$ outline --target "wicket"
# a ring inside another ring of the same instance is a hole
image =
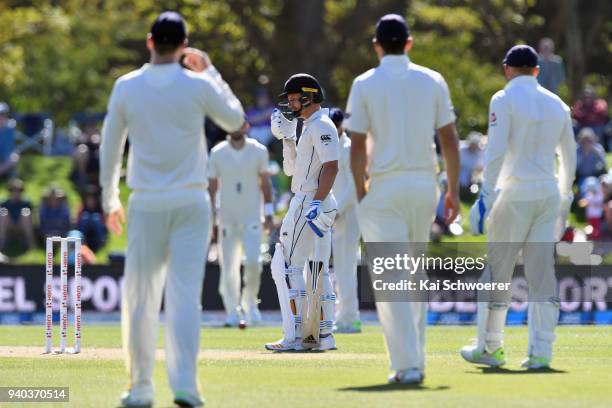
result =
[[[60,252],[61,256],[60,267],[61,291],[60,318],[60,340],[59,353],[66,353],[67,339],[69,291],[68,286],[68,246],[71,241],[74,245],[74,250],[75,254],[74,267],[75,298],[74,313],[75,330],[74,334],[75,338],[74,348],[72,353],[79,353],[81,348],[81,271],[82,267],[81,260],[81,242],[80,238],[48,237],[46,241],[46,286],[45,290],[46,296],[46,338],[45,353],[52,353],[53,307],[52,293],[53,283],[53,269],[54,247],[54,242],[60,242]]]

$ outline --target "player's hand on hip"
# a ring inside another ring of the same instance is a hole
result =
[[[124,210],[122,205],[115,210],[111,212],[107,215],[105,224],[108,230],[112,233],[116,235],[121,235],[123,231],[123,226],[126,220]]]
[[[207,53],[201,50],[194,48],[189,47],[184,49],[183,54],[181,60],[182,65],[191,70],[195,72],[202,72],[210,66],[212,65],[210,58]]]
[[[276,109],[275,108],[271,116],[271,131],[274,136],[275,137],[280,140],[295,140],[296,138],[297,119],[289,120],[284,116],[280,110]]]

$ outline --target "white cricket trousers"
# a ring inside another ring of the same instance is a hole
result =
[[[134,191],[130,197],[127,218],[128,243],[122,301],[122,322],[123,344],[131,387],[152,392],[152,373],[154,368],[160,309],[163,293],[166,323],[165,338],[166,363],[170,386],[174,392],[183,391],[199,396],[196,370],[198,353],[201,315],[201,297],[210,231],[211,212],[208,192],[203,188],[195,189],[155,192]]]
[[[337,301],[336,302],[336,315],[335,319],[336,323],[350,324],[359,319],[359,305],[358,296],[357,273],[358,252],[360,235],[356,207],[352,204],[341,214],[335,219],[332,236],[333,270],[335,276]]]
[[[219,291],[222,297],[226,313],[236,312],[240,300],[241,282],[240,267],[244,253],[244,286],[241,303],[243,308],[256,307],[261,278],[261,264],[260,260],[262,233],[262,228],[259,222],[248,224],[228,224],[219,226],[219,232],[221,271],[219,285]]]
[[[529,290],[528,323],[529,336],[528,355],[551,359],[553,343],[555,339],[554,331],[559,317],[559,303],[554,265],[555,228],[559,216],[560,198],[558,194],[541,199],[516,201],[516,197],[505,196],[503,191],[495,202],[487,220],[488,242],[488,266],[480,281],[509,282],[512,277],[519,252],[523,250],[524,270]],[[512,297],[509,290],[502,298],[488,304],[479,301],[478,332],[478,346],[482,347],[489,342],[499,346],[502,339],[508,305]]]
[[[430,171],[409,171],[389,173],[371,178],[368,193],[358,205],[359,225],[365,242],[390,242],[425,243],[429,241],[431,227],[434,217],[439,194],[435,174]],[[392,370],[401,370],[413,368],[424,370],[425,360],[425,337],[427,302],[376,302],[379,319],[382,325]]]

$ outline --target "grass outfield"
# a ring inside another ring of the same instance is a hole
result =
[[[367,326],[362,335],[337,335],[340,350],[323,353],[302,353],[282,354],[266,352],[262,346],[264,342],[277,339],[280,331],[277,327],[252,328],[242,331],[235,329],[203,328],[201,345],[204,354],[199,363],[200,384],[209,407],[401,407],[409,406],[444,407],[506,407],[510,406],[533,407],[555,406],[580,407],[611,407],[612,403],[609,379],[612,366],[612,326],[564,326],[559,328],[553,371],[528,374],[519,368],[527,343],[526,327],[512,327],[507,330],[506,348],[508,360],[507,369],[484,369],[463,362],[456,351],[475,334],[475,327],[428,327],[426,381],[421,387],[400,387],[385,385],[388,368],[380,326]],[[115,407],[126,380],[120,349],[120,329],[116,326],[89,326],[84,328],[83,351],[82,355],[58,355],[42,356],[43,327],[0,326],[0,361],[0,386],[70,386],[70,407]],[[156,405],[162,407],[173,406],[162,360],[155,367]],[[23,357],[5,357],[10,351]],[[50,406],[36,402],[33,407]]]

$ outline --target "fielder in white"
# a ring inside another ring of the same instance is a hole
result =
[[[308,268],[312,268],[313,263],[323,262],[323,275],[321,301],[321,314],[318,347],[323,350],[334,349],[336,345],[332,332],[335,296],[329,274],[329,261],[331,250],[331,229],[336,213],[336,201],[331,191],[338,169],[338,137],[336,128],[328,116],[328,109],[322,109],[323,91],[317,80],[308,74],[295,74],[286,81],[282,97],[287,99],[287,113],[291,121],[276,109],[271,117],[272,134],[283,141],[283,170],[287,175],[292,176],[291,189],[294,194],[280,230],[280,241],[277,245],[271,264],[271,271],[277,288],[283,323],[283,338],[276,342],[265,344],[267,350],[285,351],[302,349],[302,325],[308,306],[305,301],[307,291],[304,271],[308,260]],[[302,134],[296,144],[297,117],[304,119]],[[315,244],[319,246],[318,254],[314,254]]]
[[[203,52],[187,48],[186,24],[178,13],[164,12],[156,19],[147,38],[147,46],[151,54],[150,63],[118,79],[113,87],[103,128],[100,158],[100,181],[109,231],[120,235],[125,217],[119,198],[119,182],[124,145],[129,132],[130,148],[126,183],[133,191],[129,200],[127,219],[128,242],[122,298],[122,330],[130,385],[120,401],[123,406],[152,406],[154,397],[152,378],[158,334],[159,313],[163,294],[166,320],[166,362],[169,380],[176,404],[186,407],[202,406],[196,373],[201,314],[201,294],[210,228],[211,209],[207,187],[207,151],[203,125],[204,117],[208,116],[230,133],[245,127],[242,106]],[[187,54],[184,63],[195,72],[182,68],[178,61],[183,53]]]
[[[435,129],[438,134],[448,176],[448,190],[445,196],[445,211],[448,223],[452,222],[459,212],[458,191],[459,155],[457,133],[454,124],[455,118],[447,84],[439,73],[413,63],[405,53],[412,48],[412,39],[404,19],[392,13],[381,18],[377,25],[374,48],[380,59],[380,65],[355,78],[350,92],[347,110],[351,115],[344,124],[351,137],[351,163],[359,204],[357,210],[360,228],[365,242],[427,243],[438,200],[438,191],[436,178],[437,166],[433,138]],[[425,361],[424,351],[427,302],[412,301],[400,302],[375,302],[382,327],[394,374],[388,378],[391,383],[418,383],[423,380]],[[370,158],[366,149],[367,133],[373,144]],[[369,179],[366,185],[366,166]],[[406,245],[411,251],[415,245]]]
[[[333,270],[335,278],[337,296],[335,320],[335,331],[341,333],[356,333],[361,332],[361,323],[359,313],[357,274],[358,253],[360,234],[357,215],[357,199],[354,181],[350,166],[350,155],[351,141],[342,126],[343,121],[347,116],[340,108],[331,108],[330,116],[338,132],[339,138],[339,170],[332,190],[336,199],[338,212],[333,226],[332,237]]]
[[[576,150],[569,108],[553,93],[538,85],[538,56],[534,49],[524,44],[510,48],[503,62],[507,86],[493,96],[490,103],[488,141],[485,157],[485,169],[481,196],[471,209],[470,218],[473,233],[482,234],[486,222],[488,243],[488,265],[481,281],[510,282],[519,251],[523,251],[525,272],[529,288],[529,298],[528,319],[529,338],[528,357],[521,366],[530,369],[550,367],[555,331],[559,313],[559,302],[554,266],[554,245],[563,231],[559,227],[564,224],[573,198],[572,189],[576,166]],[[478,304],[478,340],[476,345],[463,347],[461,354],[468,362],[497,366],[504,365],[503,331],[511,295],[510,291]],[[556,173],[556,154],[559,154],[559,169]]]
[[[226,313],[226,326],[231,327],[237,326],[242,318],[249,324],[261,323],[261,315],[258,309],[258,294],[260,286],[262,268],[260,259],[262,235],[262,210],[265,209],[265,227],[267,234],[271,231],[273,214],[272,189],[269,175],[267,171],[269,157],[267,148],[254,139],[248,138],[241,132],[234,132],[229,135],[226,141],[220,143],[212,149],[209,161],[209,191],[213,203],[218,190],[219,196],[219,207],[214,218],[218,221],[217,240],[220,246],[221,271],[219,285],[219,291],[222,297]],[[240,266],[244,253],[244,287],[241,294],[241,285]]]

